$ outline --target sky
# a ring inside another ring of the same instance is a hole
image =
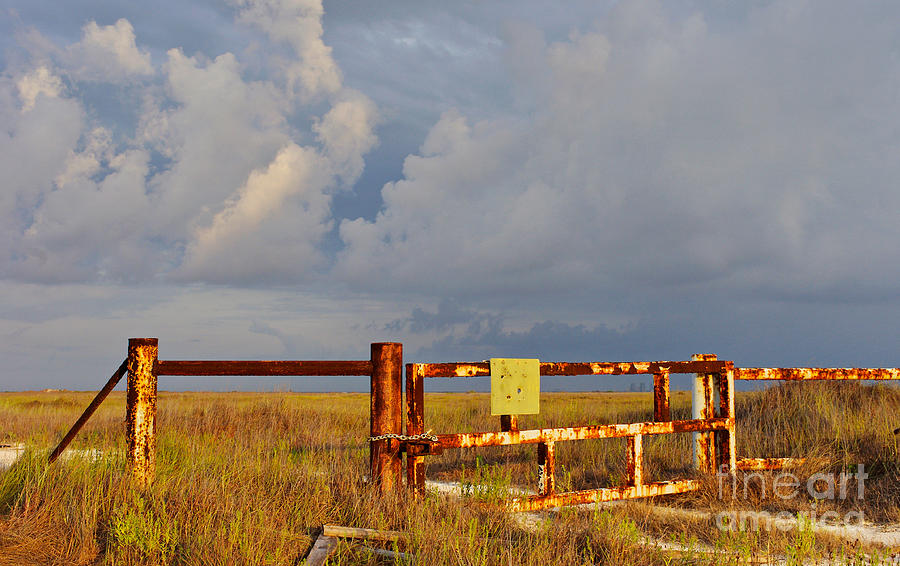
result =
[[[370,341],[400,341],[408,361],[473,361],[496,357],[535,357],[549,361],[679,360],[704,351],[744,366],[900,367],[900,29],[900,3],[782,0],[737,3],[712,1],[528,2],[321,2],[317,0],[160,0],[151,4],[100,0],[4,0],[0,13],[0,390],[98,389],[124,358],[128,337],[159,337],[161,359],[368,359]],[[366,387],[364,378],[237,379],[160,377],[160,389],[341,390]],[[549,388],[628,389],[630,377],[553,381]]]

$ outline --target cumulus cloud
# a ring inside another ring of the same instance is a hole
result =
[[[345,89],[327,113],[312,126],[323,146],[325,154],[343,183],[351,186],[362,173],[364,166],[363,156],[378,142],[373,130],[378,118],[376,107],[368,97],[351,89]]]
[[[63,171],[64,164],[76,147],[85,123],[83,109],[76,102],[61,97],[60,79],[44,66],[19,77],[3,77],[0,81],[0,166],[4,176],[3,189],[0,193],[0,251],[0,271],[6,278],[16,274],[16,264],[27,251],[24,246],[24,234],[32,222],[34,212],[53,185],[55,177]]]
[[[664,289],[722,287],[738,294],[759,293],[769,296],[823,294],[864,287],[877,294],[890,288],[899,273],[900,253],[892,243],[900,234],[892,212],[900,205],[900,194],[890,189],[900,173],[896,138],[900,60],[896,56],[896,32],[872,22],[893,16],[869,14],[868,24],[839,5],[805,4],[786,14],[783,2],[753,9],[724,35],[700,13],[676,16],[655,2],[621,2],[592,29],[574,30],[566,40],[547,41],[539,29],[523,24],[506,28],[506,56],[519,106],[502,117],[474,119],[451,109],[435,124],[418,153],[405,159],[402,179],[383,186],[383,207],[375,219],[343,220],[339,230],[345,245],[337,270],[361,288],[380,282],[409,291],[472,297],[541,296],[541,304],[575,295],[580,302],[593,295],[622,297]],[[852,39],[862,32],[868,37],[864,44]],[[867,270],[877,261],[878,274]]]
[[[39,96],[45,96],[49,98],[58,98],[63,89],[61,78],[52,73],[46,66],[40,66],[32,72],[26,74],[18,79],[16,84],[22,105],[22,112],[32,111]]]
[[[328,165],[314,150],[291,144],[280,151],[266,169],[253,171],[246,182],[215,216],[210,225],[199,228],[188,247],[182,269],[183,277],[201,276],[205,279],[225,283],[252,281],[258,273],[265,272],[269,281],[304,272],[321,259],[316,245],[330,226],[328,197],[323,188],[329,184]]]
[[[154,73],[149,52],[139,49],[136,44],[136,38],[132,24],[127,19],[119,19],[113,25],[101,26],[94,21],[88,22],[83,28],[82,40],[69,47],[65,57],[67,65],[71,73],[83,80],[114,82]]]
[[[484,104],[493,115],[447,108],[404,163],[402,175],[381,188],[382,208],[376,217],[335,219],[331,199],[361,178],[365,156],[377,143],[378,110],[361,84],[348,89],[324,35],[322,3],[310,0],[233,0],[236,19],[253,40],[245,48],[208,53],[146,47],[127,19],[106,26],[90,20],[73,43],[52,49],[32,31],[29,43],[44,45],[32,61],[9,66],[0,81],[0,155],[9,187],[0,198],[5,247],[4,272],[23,279],[187,280],[242,284],[267,282],[264,266],[282,265],[274,281],[301,281],[313,274],[366,291],[378,285],[438,300],[440,296],[477,297],[613,296],[719,284],[736,292],[788,296],[854,291],[889,294],[896,269],[898,227],[888,211],[896,208],[898,59],[890,6],[856,13],[836,2],[811,5],[775,2],[716,19],[718,12],[667,10],[654,1],[621,2],[561,36],[523,23],[502,25],[505,52],[490,76],[512,77],[504,92]],[[499,40],[470,22],[462,34],[427,43],[429,25],[456,20],[397,22],[402,10],[366,37],[367,47],[383,39],[376,30],[404,30],[410,41],[388,43],[410,56],[423,44],[429,60],[477,61],[479,50],[464,50],[466,38],[490,50]],[[878,275],[858,277],[877,262]],[[340,241],[328,240],[336,224]],[[500,111],[498,100],[515,101]],[[114,229],[99,220],[114,217]]]
[[[363,155],[376,144],[377,108],[363,93],[342,87],[340,72],[322,41],[321,2],[241,0],[236,18],[264,31],[272,42],[289,44],[292,54],[281,61],[286,75],[271,77],[232,52],[187,54],[173,46],[157,67],[127,19],[105,27],[92,21],[83,27],[80,41],[47,49],[48,40],[32,30],[29,43],[45,46],[34,52],[34,64],[20,63],[6,71],[0,85],[2,120],[7,126],[0,135],[1,162],[10,182],[0,198],[5,247],[4,274],[26,281],[116,281],[136,283],[167,280],[244,284],[303,279],[322,262],[320,242],[332,225],[331,199],[334,192],[352,186],[363,170]],[[107,92],[98,95],[97,83]]]
[[[291,91],[299,93],[305,100],[336,93],[341,89],[342,78],[340,70],[331,55],[331,48],[322,41],[323,29],[321,21],[324,12],[321,0],[231,0],[231,4],[241,7],[240,16],[241,20],[259,27],[275,41],[287,42],[293,49],[299,60],[279,60],[280,66]]]

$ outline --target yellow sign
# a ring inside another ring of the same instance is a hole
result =
[[[540,399],[540,363],[538,359],[522,359],[492,358],[490,362],[491,384],[491,415],[506,415],[535,414],[539,413]]]

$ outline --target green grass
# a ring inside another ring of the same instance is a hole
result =
[[[323,523],[405,531],[412,538],[407,548],[423,564],[695,564],[746,563],[750,557],[780,556],[794,561],[840,555],[845,563],[891,549],[864,548],[803,530],[784,532],[722,532],[709,520],[677,520],[653,514],[644,502],[552,513],[534,530],[525,529],[497,505],[513,487],[534,488],[538,477],[534,446],[453,450],[428,459],[428,478],[463,482],[471,495],[461,500],[432,495],[413,502],[403,492],[392,498],[378,497],[364,480],[368,472],[368,396],[364,394],[226,393],[163,393],[159,394],[157,478],[150,490],[133,489],[123,464],[124,394],[112,394],[70,448],[103,450],[104,457],[96,461],[76,457],[45,466],[46,455],[93,397],[90,392],[0,393],[0,443],[20,442],[32,447],[16,465],[0,474],[0,564],[294,564],[305,555]],[[900,392],[892,388],[836,383],[792,384],[737,397],[739,455],[750,456],[818,456],[824,460],[797,473],[803,478],[820,471],[839,472],[864,462],[871,474],[864,499],[817,502],[817,510],[862,511],[869,520],[892,522],[900,518],[900,470],[893,428],[900,426]],[[541,414],[519,418],[522,428],[652,420],[651,395],[636,393],[544,393]],[[624,478],[624,439],[557,443],[557,490],[580,489],[620,484]],[[497,430],[486,394],[426,394],[426,427],[438,433]],[[714,478],[706,478],[707,487],[701,492],[656,499],[653,504],[714,510],[743,509],[809,511],[813,500],[807,496],[786,501],[752,490],[748,499],[718,498]],[[690,434],[645,438],[645,482],[691,476]],[[362,548],[342,543],[331,564],[374,564],[384,560]],[[673,418],[688,418],[690,395],[672,392]],[[680,544],[683,550],[665,551],[645,545],[648,537]]]

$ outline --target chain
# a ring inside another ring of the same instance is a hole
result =
[[[432,442],[438,442],[438,436],[431,434],[432,430],[429,430],[423,434],[411,435],[406,435],[390,433],[367,438],[369,442],[372,442],[380,440],[394,439],[402,441],[407,441],[426,440]]]

